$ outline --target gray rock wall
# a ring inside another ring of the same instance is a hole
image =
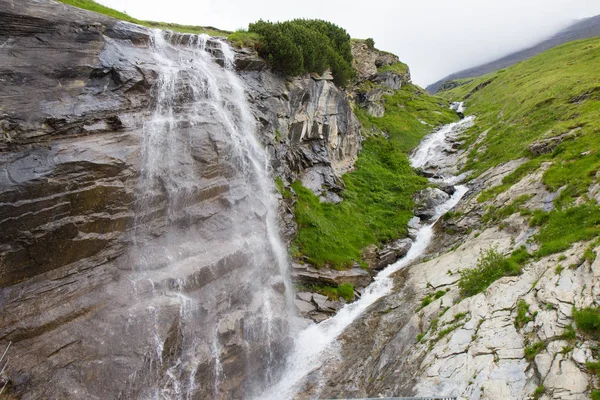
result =
[[[154,387],[169,395],[183,389],[202,399],[208,396],[239,398],[255,389],[251,377],[274,360],[282,360],[288,331],[283,304],[283,285],[271,268],[258,275],[249,273],[254,243],[240,243],[231,238],[243,230],[265,236],[262,217],[244,212],[248,205],[242,175],[226,160],[227,140],[217,122],[202,124],[192,152],[200,182],[195,182],[194,204],[184,206],[176,234],[164,235],[169,214],[166,191],[158,188],[139,194],[143,127],[154,109],[154,92],[159,74],[151,49],[150,30],[63,5],[51,0],[0,3],[0,122],[0,344],[13,343],[9,368],[10,393],[23,398],[147,398]],[[244,79],[263,142],[270,153],[274,170],[288,181],[307,178],[337,188],[342,173],[351,169],[360,148],[360,125],[353,114],[346,93],[319,77],[284,78],[268,72],[262,59],[241,51],[236,63]],[[165,241],[177,240],[177,277],[165,271],[170,255],[152,251],[146,279],[139,274],[139,250],[161,249]],[[261,327],[262,304],[256,293],[258,284],[272,286],[272,296],[280,298],[269,326]],[[251,347],[252,337],[267,328],[271,335],[268,352],[263,342]],[[207,44],[217,62],[222,62],[217,44]],[[189,383],[182,389],[169,377],[174,374]],[[216,326],[215,331],[201,330],[202,326]],[[194,374],[182,367],[194,364]]]

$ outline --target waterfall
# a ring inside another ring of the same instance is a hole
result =
[[[293,308],[293,290],[288,269],[287,251],[279,236],[277,218],[278,204],[274,182],[270,174],[268,156],[256,137],[256,125],[241,81],[234,70],[234,53],[227,43],[202,35],[185,35],[155,30],[150,44],[160,71],[157,82],[155,111],[144,124],[140,177],[135,198],[136,224],[126,267],[132,271],[130,279],[137,299],[129,312],[131,319],[147,314],[155,322],[148,327],[148,365],[131,376],[124,397],[188,399],[196,396],[218,398],[231,397],[234,389],[247,396],[261,391],[278,377]],[[168,331],[164,330],[164,310],[175,310],[176,317]]]
[[[433,226],[441,216],[458,204],[460,200],[468,190],[466,186],[458,185],[454,194],[443,204],[438,207],[430,223],[423,225],[418,232],[413,244],[406,256],[382,270],[365,290],[360,299],[353,303],[347,304],[335,316],[318,324],[310,326],[300,333],[295,340],[295,345],[288,358],[285,371],[279,381],[255,399],[293,399],[305,378],[310,374],[318,370],[328,359],[335,357],[338,348],[337,337],[370,306],[379,299],[391,293],[393,286],[392,274],[406,267],[420,258],[428,247],[434,237]],[[443,156],[441,143],[451,134],[459,132],[472,124],[473,118],[468,118],[459,122],[447,125],[425,138],[414,152],[411,158],[411,164],[416,167],[422,166],[429,160]],[[445,182],[454,182],[455,176],[448,176],[440,179]],[[314,381],[311,377],[311,384],[315,385]]]

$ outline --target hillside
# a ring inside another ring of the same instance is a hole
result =
[[[432,94],[437,92],[443,86],[445,82],[460,79],[477,77],[504,68],[511,66],[521,61],[528,59],[549,49],[570,41],[600,36],[600,15],[594,17],[583,19],[574,23],[568,27],[549,38],[527,49],[521,50],[485,64],[460,71],[447,76],[440,80],[427,86],[427,91]]]
[[[393,293],[375,303],[342,334],[340,355],[321,370],[321,397],[420,396],[454,396],[483,399],[600,399],[599,365],[600,309],[598,298],[600,287],[600,139],[600,70],[596,67],[600,54],[600,37],[566,43],[507,69],[471,81],[439,94],[451,101],[466,101],[466,113],[476,116],[473,126],[448,138],[448,149],[461,148],[456,155],[441,156],[427,167],[432,171],[448,169],[465,175],[470,191],[436,226],[438,236],[435,244],[428,249],[424,258],[395,273]],[[305,389],[312,394],[310,383]]]

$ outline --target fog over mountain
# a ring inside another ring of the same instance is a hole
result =
[[[99,0],[103,4],[128,13],[136,18],[201,25],[209,25],[228,30],[246,28],[248,24],[261,18],[274,21],[298,18],[317,18],[329,20],[343,27],[355,38],[373,37],[378,48],[393,52],[411,67],[414,83],[425,86],[451,73],[490,61],[507,54],[530,46],[550,36],[571,23],[576,19],[600,14],[600,3],[596,0],[510,0],[498,1],[460,0],[451,2],[444,0],[399,1],[387,0],[375,3],[341,0],[292,2],[269,0],[244,1],[240,0],[132,0]]]

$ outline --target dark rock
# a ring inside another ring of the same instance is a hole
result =
[[[378,257],[378,261],[376,269],[380,270],[395,262],[400,258],[406,255],[412,246],[412,240],[408,238],[404,239],[400,239],[390,244],[385,246],[379,253]]]
[[[454,185],[446,184],[439,184],[438,186],[440,190],[441,190],[451,196],[456,192],[456,189]]]
[[[415,194],[415,215],[425,220],[431,219],[435,214],[435,209],[446,201],[451,197],[446,193],[438,188],[427,188]]]

